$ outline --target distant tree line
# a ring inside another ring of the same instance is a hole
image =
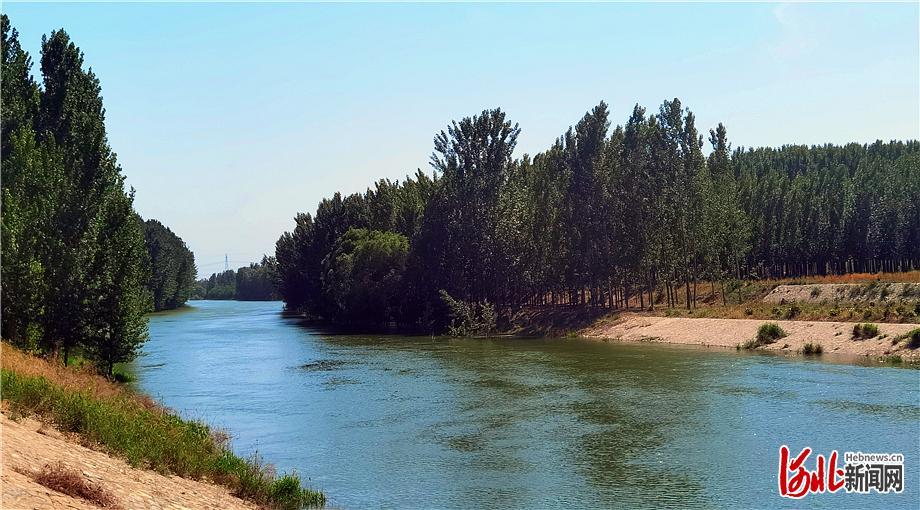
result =
[[[158,311],[174,309],[184,305],[191,296],[195,285],[196,270],[194,256],[180,237],[158,221],[150,219],[143,223],[145,244],[149,258],[150,272],[147,286],[151,293],[153,310]]]
[[[100,83],[91,70],[84,69],[83,55],[62,29],[42,38],[41,85],[31,77],[32,59],[23,49],[7,15],[2,15],[2,146],[2,213],[2,338],[26,348],[61,356],[65,363],[78,351],[109,376],[116,363],[132,359],[147,336],[146,312],[177,307],[186,301],[195,273],[193,256],[178,237],[154,220],[143,222],[133,209],[133,190],[125,190],[124,176],[107,139]]]
[[[252,263],[247,267],[242,267],[235,271],[229,270],[219,273],[213,273],[209,278],[197,280],[192,299],[221,300],[258,301],[267,301],[280,299],[275,289],[275,264],[274,257],[264,257],[260,263]]]
[[[514,159],[513,153],[520,130],[498,108],[455,122],[434,138],[433,179],[421,172],[401,183],[382,180],[364,193],[323,199],[315,214],[297,214],[293,231],[284,233],[276,244],[278,290],[289,308],[336,320],[444,330],[457,320],[457,309],[505,318],[520,306],[585,305],[611,308],[673,306],[679,301],[695,307],[699,282],[862,271],[907,270],[920,266],[920,145],[917,141],[732,150],[722,123],[709,132],[710,154],[704,154],[704,137],[698,132],[694,115],[676,99],[663,102],[655,115],[636,105],[625,124],[611,129],[607,105],[601,102],[543,152]]]

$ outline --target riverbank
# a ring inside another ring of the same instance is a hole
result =
[[[133,493],[141,482],[146,488],[145,494],[153,494],[165,487],[175,487],[176,504],[164,508],[224,508],[223,500],[239,507],[296,508],[323,506],[326,498],[322,493],[302,487],[300,479],[294,474],[277,476],[271,466],[263,464],[257,458],[241,459],[229,449],[229,436],[200,422],[184,420],[145,395],[137,393],[88,371],[61,366],[27,354],[2,343],[3,465],[4,469],[3,507],[20,507],[9,501],[40,501],[43,495],[13,473],[41,482],[43,466],[61,469],[52,478],[70,480],[64,488],[46,480],[45,486],[55,488],[59,494],[68,487],[89,484],[112,494]],[[184,503],[182,487],[201,489],[196,484],[210,486],[198,493],[209,499],[191,507]],[[117,506],[131,508],[152,506],[121,501]],[[15,436],[19,441],[7,441],[7,431]],[[47,435],[31,424],[39,422]],[[46,437],[67,443],[47,443]],[[161,502],[157,496],[150,501]]]
[[[2,496],[0,504],[3,508],[58,509],[62,508],[88,510],[100,508],[93,502],[49,488],[37,482],[34,473],[46,465],[53,466],[61,465],[110,497],[109,508],[218,508],[230,510],[251,510],[259,507],[234,496],[224,487],[174,476],[166,476],[152,471],[134,468],[124,461],[78,444],[59,431],[36,420],[25,418],[16,421],[10,420],[5,410],[1,417],[3,433],[2,452]]]
[[[757,348],[761,350],[789,353],[801,352],[807,343],[821,345],[823,352],[856,356],[875,357],[899,356],[903,361],[920,362],[920,349],[910,349],[905,340],[893,345],[894,340],[918,328],[918,324],[899,324],[877,323],[878,335],[867,339],[853,339],[853,329],[856,323],[841,322],[779,320],[665,317],[630,313],[617,315],[599,319],[589,326],[578,331],[579,336],[608,340],[640,342],[655,342],[719,347],[733,349],[756,336],[759,327],[768,323],[776,323],[788,334],[774,343]]]

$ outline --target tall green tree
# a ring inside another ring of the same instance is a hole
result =
[[[29,56],[21,49],[17,36],[6,16],[2,16],[3,48],[2,224],[3,244],[3,336],[17,343],[61,354],[66,364],[70,353],[78,348],[95,360],[102,371],[110,373],[113,364],[130,359],[147,334],[144,316],[148,306],[146,256],[141,226],[133,211],[133,194],[125,191],[124,178],[107,141],[99,82],[91,70],[84,70],[83,55],[62,29],[42,39],[42,88],[31,80]]]

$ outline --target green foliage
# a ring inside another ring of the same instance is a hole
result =
[[[64,432],[72,432],[125,458],[130,464],[191,478],[207,478],[226,485],[242,497],[273,508],[284,509],[320,507],[326,503],[323,493],[301,487],[299,478],[295,475],[273,476],[257,462],[243,460],[233,454],[226,444],[216,442],[210,429],[202,423],[184,420],[160,409],[146,407],[128,394],[111,398],[97,398],[79,391],[67,390],[51,383],[43,377],[24,376],[3,368],[2,373],[3,398],[17,414],[34,414],[49,420]]]
[[[174,309],[184,305],[191,296],[194,289],[196,272],[194,256],[183,241],[168,228],[155,219],[144,221],[144,237],[150,265],[150,276],[147,285],[151,293],[154,311]]]
[[[397,233],[351,228],[334,243],[332,251],[323,262],[323,286],[333,309],[331,313],[334,318],[345,321],[385,324],[399,317],[398,310],[401,299],[400,291],[408,252],[409,243],[406,237]]]
[[[823,347],[817,343],[807,342],[804,346],[802,350],[802,354],[807,355],[821,355],[823,352]]]
[[[233,270],[228,270],[220,273],[213,273],[209,278],[197,281],[197,286],[196,297],[201,299],[216,300],[231,300],[235,298],[236,292],[236,272]]]
[[[480,335],[488,335],[494,332],[496,320],[495,308],[489,303],[468,303],[452,298],[446,291],[440,290],[440,298],[447,307],[450,320],[448,328],[448,335],[456,337],[466,337]]]
[[[276,244],[278,288],[288,307],[323,317],[336,316],[340,310],[326,284],[323,261],[333,252],[337,240],[350,228],[398,232],[409,238],[399,323],[428,330],[447,330],[450,320],[440,289],[462,303],[492,303],[499,323],[524,305],[557,306],[561,304],[606,307],[676,305],[678,293],[688,308],[694,308],[699,280],[723,280],[723,296],[744,300],[749,278],[908,268],[920,265],[920,221],[916,203],[920,205],[920,143],[915,141],[838,146],[787,146],[777,149],[731,149],[724,124],[710,131],[711,154],[705,157],[693,114],[676,99],[664,101],[654,115],[637,105],[624,125],[610,129],[609,110],[603,102],[590,110],[543,152],[514,159],[512,155],[520,129],[500,110],[487,110],[454,123],[434,138],[433,180],[420,173],[402,185],[381,181],[374,191],[322,200],[315,215],[298,214],[293,231],[284,233]],[[802,311],[796,304],[777,310],[776,318],[796,318]],[[412,221],[398,225],[399,210],[407,211]]]
[[[107,374],[115,363],[131,359],[146,336],[145,311],[149,309],[147,261],[142,230],[133,210],[133,193],[125,190],[124,177],[107,140],[100,85],[93,72],[84,69],[83,56],[64,31],[54,31],[42,40],[41,72],[44,86],[40,88],[30,77],[31,59],[22,49],[7,16],[3,15],[2,99],[3,103],[2,170],[2,336],[19,345],[59,354],[66,361],[73,350],[82,349]]]
[[[781,338],[782,338],[788,335],[777,323],[765,323],[758,328],[757,334],[756,338],[759,344],[770,344]]]
[[[740,345],[740,348],[751,350],[761,346],[771,344],[775,342],[779,339],[788,335],[777,323],[765,323],[759,327],[756,336]]]
[[[208,278],[196,281],[192,293],[192,299],[256,301],[268,301],[278,299],[276,287],[278,279],[278,266],[275,257],[264,256],[260,263],[252,263],[247,267],[215,273]]]
[[[249,266],[240,268],[236,272],[235,292],[234,299],[245,301],[268,301],[278,299],[275,289],[276,267],[275,258],[264,256],[260,263],[253,263]]]
[[[867,323],[863,324],[859,323],[861,324],[857,324],[853,327],[853,331],[852,338],[855,340],[866,339],[870,339],[875,337],[879,335],[879,330],[877,325],[871,323]]]
[[[904,334],[896,337],[892,341],[893,345],[906,341],[906,346],[910,349],[915,349],[920,347],[920,328],[915,328]]]

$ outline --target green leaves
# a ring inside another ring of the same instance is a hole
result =
[[[352,228],[338,239],[333,249],[323,262],[323,275],[322,280],[324,291],[333,304],[334,317],[351,322],[385,325],[399,318],[400,292],[409,246],[408,239],[398,233]]]
[[[98,368],[109,375],[115,363],[133,358],[147,334],[144,314],[150,306],[147,288],[147,258],[141,226],[132,208],[133,195],[125,192],[124,179],[106,139],[100,84],[92,72],[83,69],[83,56],[64,31],[55,31],[43,40],[41,66],[44,87],[40,89],[31,79],[29,56],[23,52],[7,17],[3,14],[3,148],[2,152],[3,336],[16,343],[63,354],[65,361],[72,350],[81,349],[96,362]]]
[[[195,282],[196,270],[194,256],[180,237],[156,220],[150,219],[143,223],[144,240],[149,260],[150,271],[147,286],[151,293],[153,311],[174,309],[183,305],[191,296]]]

